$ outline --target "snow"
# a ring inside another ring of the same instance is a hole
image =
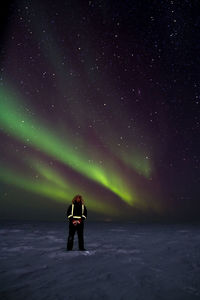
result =
[[[66,246],[68,234],[68,224],[64,223],[44,222],[1,222],[0,231],[0,299],[30,299],[53,299],[136,299],[140,300],[163,299],[183,300],[200,299],[200,225],[172,225],[121,223],[101,222],[85,222],[84,237],[86,251],[78,251],[78,238],[76,233],[75,237],[73,251],[66,251]]]

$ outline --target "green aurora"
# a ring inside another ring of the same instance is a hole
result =
[[[71,136],[65,137],[64,141],[52,130],[48,129],[39,122],[25,109],[26,105],[14,93],[7,89],[0,87],[0,121],[1,129],[6,133],[11,135],[20,141],[36,149],[66,165],[79,173],[101,185],[115,194],[129,205],[133,206],[139,199],[135,189],[130,184],[121,170],[114,161],[107,161],[105,156],[104,159],[104,166],[91,159],[91,156],[85,151],[81,151],[76,148],[75,150],[73,140]],[[17,184],[19,186],[32,191],[36,190],[37,192],[54,199],[58,198],[62,200],[66,199],[66,195],[72,186],[66,186],[66,183],[56,173],[51,170],[37,164],[37,169],[44,177],[50,181],[54,180],[57,186],[54,190],[49,184],[42,182],[38,184],[32,184],[24,178],[22,177],[15,181],[10,171],[8,172],[2,172],[1,179],[10,183]],[[138,158],[133,164],[133,160],[130,159],[130,166],[135,168],[135,169],[139,174],[148,175],[150,171],[148,166],[144,166],[143,162],[138,162]],[[128,162],[125,158],[121,159],[127,164]],[[87,149],[88,144],[85,144],[83,149]]]

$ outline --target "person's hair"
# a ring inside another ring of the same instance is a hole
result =
[[[72,200],[72,204],[74,204],[77,198],[80,197],[82,205],[83,203],[84,205],[84,201],[82,196],[80,195],[76,195]]]

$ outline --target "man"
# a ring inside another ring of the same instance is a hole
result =
[[[87,217],[87,210],[82,197],[81,195],[76,195],[73,199],[71,204],[68,208],[67,212],[67,216],[69,221],[69,234],[67,244],[67,251],[72,250],[75,232],[77,231],[78,236],[79,250],[86,250],[84,247],[84,239],[83,235],[84,231],[84,222]]]

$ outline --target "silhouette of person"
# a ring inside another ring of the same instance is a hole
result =
[[[76,195],[73,199],[71,204],[68,208],[67,212],[67,216],[69,221],[69,233],[67,243],[67,249],[68,251],[73,249],[74,236],[76,231],[77,231],[79,247],[79,250],[86,250],[84,247],[84,222],[87,217],[87,210],[85,204],[84,206],[84,201],[81,195]]]

